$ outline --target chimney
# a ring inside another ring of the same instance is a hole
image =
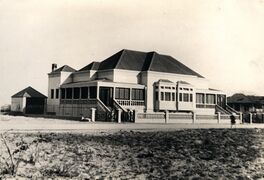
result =
[[[57,68],[57,64],[53,63],[52,66],[52,72],[56,70]]]

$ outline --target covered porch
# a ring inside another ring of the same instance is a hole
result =
[[[92,81],[64,84],[60,88],[60,106],[65,107],[78,109],[82,109],[82,107],[91,108],[96,108],[98,113],[100,112],[105,113],[111,114],[113,110],[121,109],[121,110],[126,112],[135,110],[144,112],[143,111],[145,107],[145,85],[126,83],[116,83],[104,80],[98,80],[96,81]],[[83,113],[74,113],[74,116],[82,116]],[[72,112],[75,110],[68,110]]]

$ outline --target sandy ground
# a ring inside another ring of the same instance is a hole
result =
[[[35,118],[7,116],[0,116],[0,179],[45,179],[49,178],[54,179],[259,179],[264,178],[264,128],[263,124],[237,124],[235,129],[230,129],[230,124],[162,124],[106,123],[98,122],[94,123],[54,119]]]
[[[258,129],[180,129],[176,131],[152,131],[148,132],[131,130],[114,132],[104,131],[93,133],[71,133],[67,132],[53,133],[55,132],[22,133],[6,132],[0,138],[0,179],[140,179],[204,179],[264,179],[264,160],[263,155],[264,145],[263,141],[264,135],[264,130]],[[12,158],[10,158],[9,151]]]
[[[119,129],[126,130],[166,130],[183,129],[218,128],[230,128],[230,124],[146,124],[124,123],[119,124],[117,123],[95,122],[96,123],[87,122],[83,122],[70,120],[66,120],[42,118],[37,118],[17,116],[8,116],[0,115],[0,131],[12,130],[15,131],[70,131],[68,130],[75,131],[80,131],[103,130],[121,130]],[[236,124],[235,128],[264,128],[264,124]]]

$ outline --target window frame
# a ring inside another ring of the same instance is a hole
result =
[[[54,99],[54,89],[51,89],[51,99]]]
[[[88,99],[89,97],[89,87],[81,87],[80,92],[81,90],[80,97],[82,99]],[[85,91],[84,92],[84,89],[87,90]],[[86,92],[88,93],[84,93]],[[85,97],[84,95],[85,94]]]
[[[97,86],[89,86],[88,92],[89,90],[89,97],[88,95],[89,99],[96,99],[97,97]]]
[[[132,88],[132,97],[131,98],[132,100],[145,101],[145,90],[143,89]]]

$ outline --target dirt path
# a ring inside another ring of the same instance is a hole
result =
[[[182,129],[217,128],[230,128],[230,124],[144,124],[124,123],[120,124],[114,123],[99,122],[93,123],[76,121],[66,120],[50,119],[38,118],[20,117],[4,116],[0,116],[0,132],[3,132],[9,130],[24,132],[39,132],[37,131],[46,132],[65,132],[69,131],[74,132],[79,132],[77,131],[83,132],[99,130],[129,130],[153,130],[170,131],[176,129]],[[264,128],[264,124],[237,124],[235,128]]]

